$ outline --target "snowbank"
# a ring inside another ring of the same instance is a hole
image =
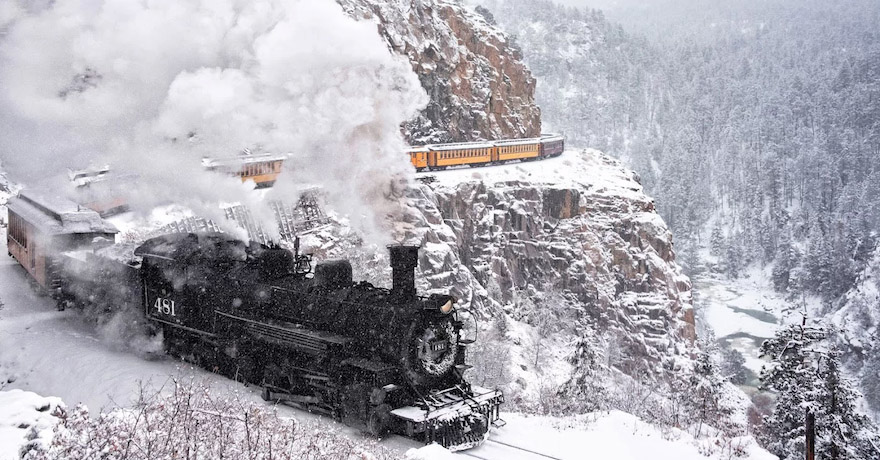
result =
[[[405,455],[405,460],[452,460],[455,458],[452,452],[444,448],[438,444],[434,443],[421,448],[416,449],[416,448],[408,450]]]
[[[28,442],[29,437],[33,438],[36,443],[46,443],[51,439],[52,428],[58,420],[54,414],[59,407],[63,407],[63,403],[59,398],[51,397],[43,397],[34,393],[16,389],[8,391],[0,391],[0,460],[10,460],[19,458],[19,449]]]
[[[751,460],[776,460],[775,456],[760,448],[750,436],[723,441],[716,439],[696,440],[686,432],[671,428],[663,429],[647,423],[630,414],[618,411],[586,414],[582,416],[561,418],[528,416],[517,414],[504,414],[503,418],[508,422],[507,426],[494,431],[490,442],[470,452],[481,457],[498,458],[512,458],[522,449],[535,451],[562,459],[582,459],[586,458],[628,460],[699,460],[737,458]],[[510,453],[508,457],[495,454],[483,455],[504,446]],[[520,449],[511,449],[513,445]]]

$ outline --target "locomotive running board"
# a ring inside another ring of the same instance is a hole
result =
[[[424,433],[424,439],[426,443],[436,442],[453,451],[465,450],[482,444],[488,437],[489,428],[499,419],[499,407],[503,400],[503,393],[499,390],[491,390],[474,386],[469,391],[465,388],[458,386],[424,396],[418,406],[406,406],[392,410],[391,414],[405,423],[407,435],[411,437],[419,433]]]

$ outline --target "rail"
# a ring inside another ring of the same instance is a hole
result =
[[[559,457],[556,457],[518,446],[511,444],[495,440],[490,438],[486,440],[485,444],[495,444],[503,446],[510,449],[522,452],[528,455],[534,456],[540,459],[559,460],[565,460]],[[458,454],[482,460],[497,460],[502,458],[506,459],[511,457],[507,455],[501,457],[494,455],[490,457],[480,455],[471,451],[464,452]]]

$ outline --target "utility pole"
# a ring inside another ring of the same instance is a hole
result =
[[[815,460],[815,417],[810,408],[806,408],[805,429],[805,456],[806,460]],[[804,310],[801,329],[801,339],[803,342],[807,319],[805,299],[802,294],[802,303]],[[804,359],[804,365],[806,368],[807,362],[807,358],[805,354]]]
[[[810,409],[807,409],[805,425],[806,437],[806,460],[815,460],[815,419],[814,415]]]

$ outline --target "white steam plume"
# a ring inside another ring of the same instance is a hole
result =
[[[386,215],[397,210],[391,183],[411,175],[399,127],[428,101],[408,63],[390,53],[373,23],[353,20],[332,0],[252,0],[130,1],[60,0],[41,6],[21,0],[5,1],[0,14],[0,159],[24,183],[88,164],[111,163],[114,168],[137,172],[141,177],[131,199],[140,210],[172,200],[203,214],[215,213],[219,202],[241,201],[253,207],[257,216],[271,216],[238,181],[202,170],[201,157],[228,157],[243,149],[257,147],[269,152],[294,154],[271,195],[289,200],[303,182],[323,186],[332,204],[374,243],[386,243],[390,236],[381,224]]]

